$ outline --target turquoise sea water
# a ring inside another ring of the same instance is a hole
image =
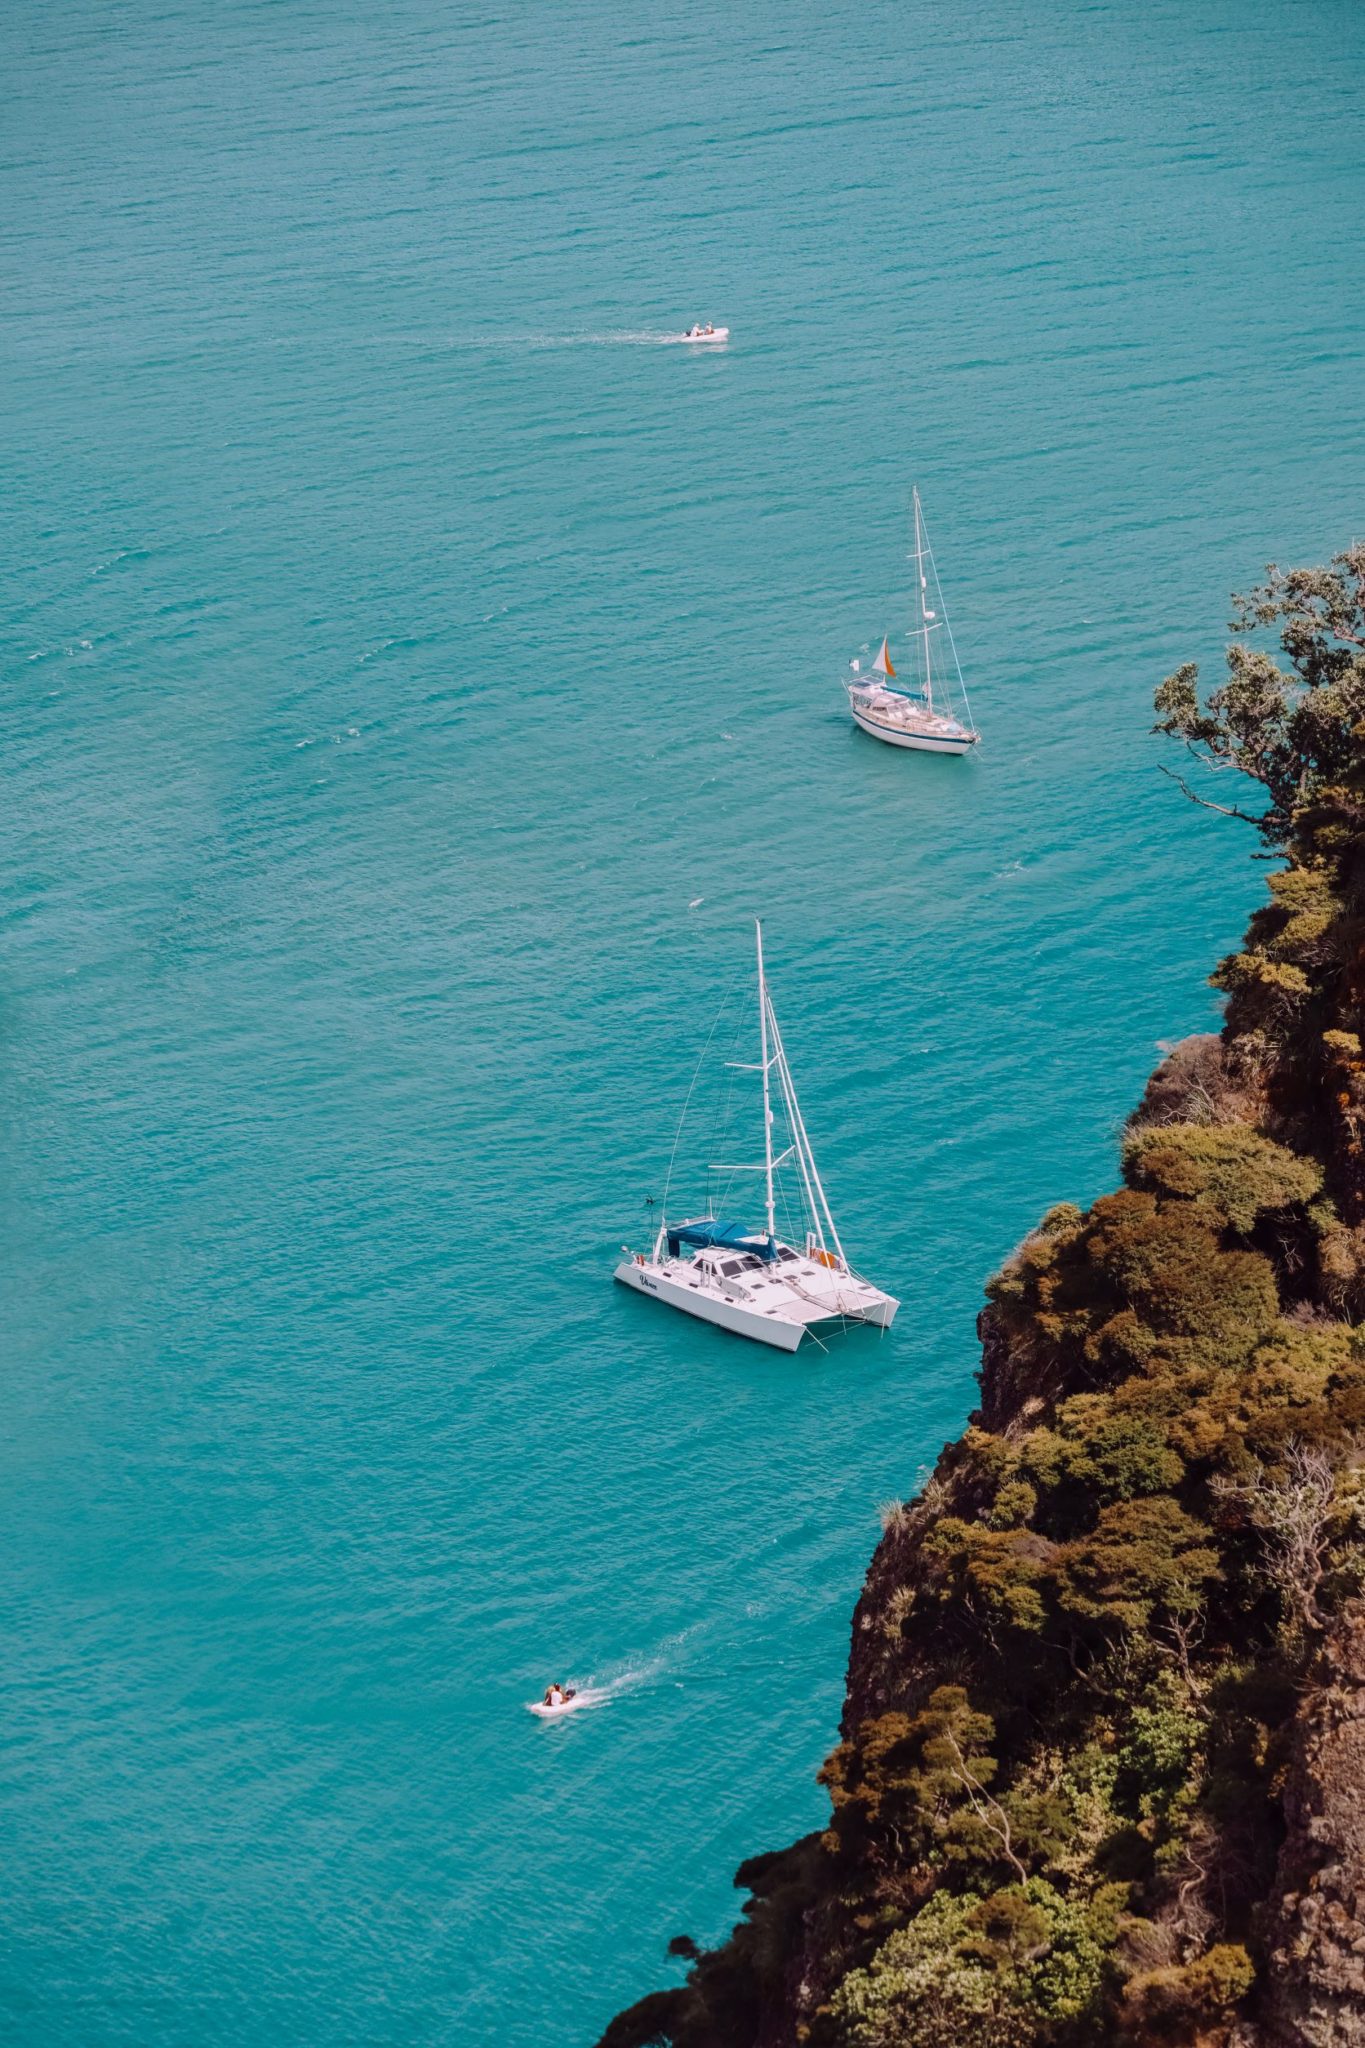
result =
[[[1157,771],[1149,690],[1181,658],[1219,659],[1227,596],[1269,557],[1316,560],[1365,528],[1360,266],[1365,18],[1352,0],[985,0],[981,6],[437,6],[11,3],[4,11],[0,833],[0,2010],[8,2040],[84,2048],[589,2042],[613,2009],[674,1973],[664,1943],[729,1925],[734,1864],[819,1822],[855,1594],[885,1499],[904,1494],[971,1406],[981,1281],[1050,1201],[1097,1193],[1158,1043],[1213,1021],[1205,975],[1256,897],[1243,829],[1191,809]],[[677,1321],[609,1284],[614,1255],[659,1190],[686,1078],[758,913],[810,1129],[851,1251],[907,1304],[893,1332],[788,1359]],[[904,618],[909,484],[920,482],[986,745],[961,765],[893,754],[851,730],[836,682],[847,655]],[[522,1708],[553,1675],[606,1686],[604,1707],[546,1728]],[[648,340],[702,316],[732,325],[729,351],[703,356]]]

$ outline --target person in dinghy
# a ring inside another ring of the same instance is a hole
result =
[[[554,1681],[547,1689],[541,1705],[553,1709],[563,1707],[576,1696],[574,1688],[566,1688]]]

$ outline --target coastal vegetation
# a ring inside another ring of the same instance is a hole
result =
[[[1124,1134],[1120,1185],[1086,1209],[1052,1208],[986,1288],[980,1406],[914,1502],[890,1509],[856,1614],[842,1737],[820,1773],[831,1803],[825,1829],[737,1873],[750,1899],[728,1943],[707,1954],[680,1938],[690,1975],[617,2017],[601,2048],[1079,2048],[1080,2043],[1327,2044],[1365,2041],[1365,948],[1365,546],[1320,569],[1277,571],[1238,605],[1226,676],[1205,699],[1190,665],[1156,691],[1157,729],[1187,750],[1176,778],[1191,798],[1229,816],[1275,864],[1243,944],[1212,977],[1227,999],[1224,1030],[1180,1044],[1155,1073]]]

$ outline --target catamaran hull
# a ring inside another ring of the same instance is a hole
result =
[[[802,1296],[825,1320],[842,1322],[857,1321],[884,1329],[890,1327],[900,1305],[899,1300],[852,1276],[833,1286],[828,1294],[809,1278],[802,1288]]]
[[[615,1269],[615,1280],[669,1306],[731,1332],[789,1352],[797,1350],[805,1331],[804,1325],[754,1311],[740,1303],[716,1297],[647,1270],[634,1261],[624,1261]]]
[[[860,1307],[849,1313],[856,1315],[856,1319],[879,1328],[890,1328],[900,1304],[898,1299],[883,1295],[880,1300],[867,1307]]]
[[[788,1351],[795,1351],[808,1328],[857,1320],[882,1329],[891,1327],[900,1301],[848,1275],[841,1281],[805,1268],[805,1285],[787,1293],[782,1307],[763,1310],[677,1279],[657,1266],[629,1258],[617,1267],[614,1277],[623,1284],[694,1317],[743,1336]]]
[[[974,734],[959,737],[910,731],[878,721],[855,705],[850,705],[852,717],[861,730],[892,746],[935,753],[960,756],[969,752],[978,742],[978,736]]]

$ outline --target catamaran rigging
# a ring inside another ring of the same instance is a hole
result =
[[[755,924],[763,1142],[762,1161],[711,1162],[710,1172],[763,1175],[765,1228],[760,1234],[738,1220],[710,1213],[674,1224],[667,1219],[672,1163],[659,1227],[649,1254],[627,1250],[614,1278],[698,1318],[780,1348],[794,1350],[807,1332],[834,1320],[856,1320],[889,1327],[899,1303],[864,1280],[848,1265],[812,1149],[766,979],[761,922]],[[805,1241],[798,1247],[777,1236],[777,1174],[789,1162],[795,1162]],[[774,1082],[785,1122],[787,1143],[774,1152]],[[727,1062],[738,1071],[756,1071],[751,1063]]]

